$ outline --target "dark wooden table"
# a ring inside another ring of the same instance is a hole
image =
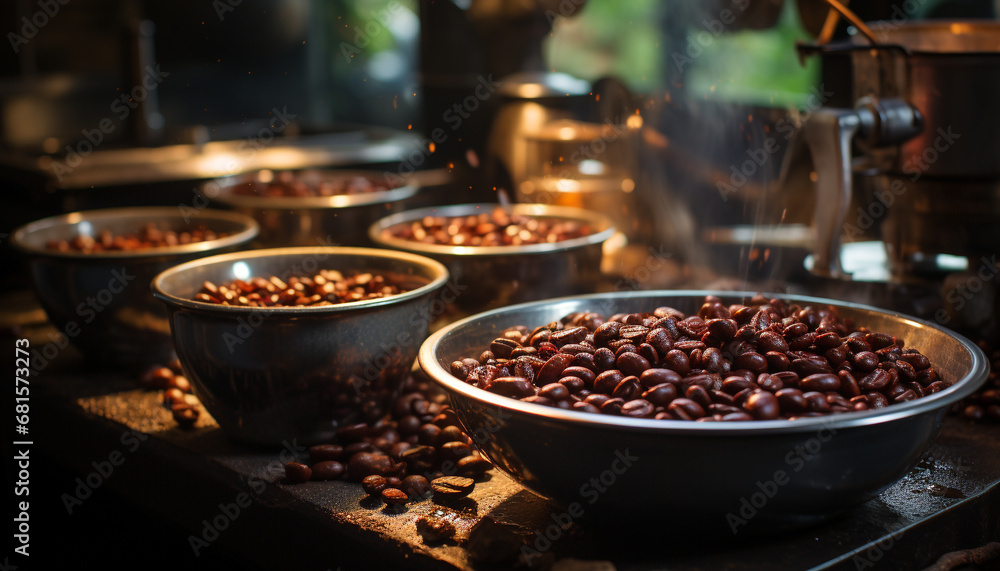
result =
[[[550,525],[556,508],[495,471],[457,511],[457,542],[428,546],[415,531],[415,518],[439,507],[430,500],[412,505],[398,513],[368,502],[359,485],[342,481],[281,485],[282,463],[303,449],[290,442],[286,450],[245,448],[226,439],[211,418],[202,417],[194,429],[181,430],[159,404],[160,393],[136,388],[131,378],[120,373],[94,370],[69,349],[60,361],[32,378],[31,433],[33,528],[31,565],[18,568],[46,568],[66,555],[66,549],[92,549],[87,557],[109,568],[139,568],[138,556],[150,567],[334,570],[371,569],[509,569],[516,565],[507,556],[518,556],[518,545],[503,550],[504,540],[528,537]],[[611,535],[575,525],[561,531],[547,552],[532,560],[532,568],[577,569],[921,569],[948,551],[977,547],[1000,538],[1000,427],[948,418],[936,440],[910,474],[877,498],[824,525],[778,536],[720,543],[678,542],[669,537],[639,538],[633,534]],[[672,514],[634,514],[628,519],[653,521]],[[25,563],[18,555],[10,563]]]

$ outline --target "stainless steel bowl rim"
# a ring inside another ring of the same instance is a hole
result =
[[[383,191],[377,191],[329,196],[289,197],[274,197],[241,194],[231,191],[235,186],[257,174],[250,173],[211,180],[200,184],[200,191],[210,199],[235,207],[250,208],[264,210],[314,210],[346,208],[393,202],[410,198],[419,190],[419,186],[410,184]],[[349,176],[360,176],[377,177],[383,174],[377,171],[351,170],[332,170],[329,172]],[[221,190],[210,191],[212,184],[220,186]]]
[[[602,243],[617,232],[609,218],[599,213],[574,207],[539,204],[522,204],[502,205],[498,203],[478,203],[430,207],[402,212],[378,220],[369,229],[369,238],[376,243],[391,248],[435,255],[474,256],[503,256],[560,252]],[[393,226],[418,220],[428,216],[449,218],[488,213],[500,206],[509,213],[546,218],[561,218],[584,222],[604,229],[587,235],[559,242],[514,246],[456,246],[437,244],[429,244],[396,238],[387,238],[382,235],[383,231]]]
[[[652,432],[674,435],[709,436],[725,436],[798,433],[841,429],[886,423],[922,414],[954,403],[972,394],[985,382],[989,371],[989,364],[983,352],[967,338],[933,323],[906,316],[897,316],[915,326],[929,327],[942,331],[955,338],[969,351],[972,363],[970,372],[947,389],[931,395],[869,411],[837,413],[818,417],[790,420],[768,420],[701,423],[675,420],[638,419],[566,410],[525,402],[485,391],[456,378],[436,360],[438,345],[445,336],[468,323],[519,310],[589,300],[596,302],[604,300],[655,297],[683,297],[702,298],[707,295],[750,298],[759,292],[697,290],[651,290],[564,297],[526,303],[480,313],[450,324],[429,336],[421,347],[418,356],[418,364],[430,378],[447,390],[459,393],[465,397],[504,409],[510,413],[544,417],[554,421],[616,430]],[[778,298],[802,305],[831,305],[891,315],[896,315],[882,309],[866,305],[816,297],[765,293],[769,299]]]
[[[419,255],[373,248],[339,247],[287,247],[223,254],[202,258],[172,267],[158,274],[150,284],[153,296],[171,306],[212,313],[218,315],[232,315],[265,314],[270,318],[315,316],[362,311],[374,307],[398,303],[426,295],[443,286],[449,278],[447,267],[436,261]],[[430,269],[435,277],[430,282],[410,291],[382,298],[315,307],[286,306],[278,307],[260,307],[230,306],[196,301],[171,294],[164,290],[162,286],[164,280],[173,275],[206,265],[217,263],[221,265],[261,258],[295,257],[308,255],[341,256],[364,256],[372,258],[394,259]]]
[[[124,207],[81,211],[49,217],[28,223],[15,230],[12,236],[12,245],[22,251],[31,255],[87,260],[138,259],[147,260],[228,248],[247,242],[259,235],[260,227],[255,220],[243,214],[223,210],[203,209],[191,214],[182,213],[177,207]],[[236,233],[217,239],[180,245],[145,249],[87,253],[74,251],[60,252],[30,243],[29,236],[35,232],[54,227],[75,225],[81,222],[98,222],[104,220],[119,220],[123,218],[135,218],[149,222],[160,220],[200,221],[206,223],[222,220],[242,225],[243,229]]]

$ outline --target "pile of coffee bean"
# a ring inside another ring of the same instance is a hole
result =
[[[400,505],[433,497],[437,502],[464,498],[474,489],[476,481],[492,468],[491,464],[472,448],[473,441],[461,428],[456,415],[447,403],[444,395],[430,395],[429,385],[410,376],[404,381],[402,395],[392,404],[390,414],[374,423],[361,423],[340,428],[336,436],[336,443],[314,445],[308,449],[310,464],[295,462],[286,463],[286,483],[300,483],[308,481],[345,479],[360,483],[369,496],[379,499],[387,505]]]
[[[973,421],[1000,421],[1000,350],[995,349],[992,344],[985,341],[981,341],[977,343],[987,356],[990,362],[990,371],[988,379],[984,385],[973,394],[952,406],[951,412]]]
[[[203,228],[195,228],[188,231],[179,231],[164,229],[153,223],[148,223],[139,232],[117,235],[108,230],[101,230],[96,238],[88,235],[81,235],[71,240],[52,240],[45,245],[48,249],[60,252],[78,252],[87,254],[120,251],[133,251],[176,246],[214,240],[227,236],[229,233],[219,233]]]
[[[180,427],[186,428],[193,426],[200,416],[201,406],[196,396],[191,393],[191,385],[187,378],[183,376],[179,362],[175,360],[168,366],[154,366],[145,371],[139,378],[140,386],[150,389],[163,390],[162,402],[164,407],[171,411],[173,417]]]
[[[391,227],[383,231],[383,237],[402,239],[430,244],[461,246],[517,246],[559,242],[588,235],[594,232],[589,225],[578,221],[541,218],[507,213],[503,208],[495,208],[493,212],[459,217],[442,217],[428,216],[418,221]]]
[[[567,315],[562,320],[531,329],[521,326],[507,329],[477,358],[463,358],[451,364],[451,374],[486,391],[526,401],[565,409],[642,418],[703,421],[735,421],[791,419],[881,408],[938,392],[947,386],[924,356],[893,336],[856,327],[828,307],[804,307],[757,295],[746,304],[726,305],[717,297],[707,296],[697,315],[690,316],[670,307],[658,307],[650,313],[616,314],[607,319],[598,313],[584,312]]]
[[[219,285],[206,281],[194,297],[195,301],[235,306],[262,307],[273,307],[304,306],[315,307],[382,298],[406,292],[419,287],[427,283],[413,276],[400,276],[359,271],[345,274],[339,271],[325,269],[311,276],[291,276],[284,280],[276,276],[251,278],[247,280],[237,280]]]
[[[384,180],[357,174],[340,174],[333,172],[307,171],[298,172],[284,171],[273,173],[269,171],[265,174],[258,174],[258,180],[232,187],[235,194],[271,197],[325,197],[341,195],[351,195],[375,192],[382,192],[390,190],[396,186]]]

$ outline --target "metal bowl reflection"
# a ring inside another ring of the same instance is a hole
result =
[[[177,355],[198,396],[223,430],[238,440],[273,445],[296,438],[305,443],[332,439],[338,425],[380,419],[409,371],[419,347],[429,332],[431,299],[447,280],[447,270],[435,261],[410,254],[362,248],[282,248],[215,256],[165,270],[153,280],[153,295],[169,308],[171,329]],[[409,291],[388,297],[319,307],[242,307],[192,301],[206,280],[218,284],[255,277],[310,275],[323,268],[393,274],[399,279],[412,281]]]
[[[437,331],[423,344],[418,358],[421,368],[450,395],[452,405],[478,447],[496,466],[529,489],[591,519],[623,525],[629,514],[656,514],[657,530],[725,536],[743,532],[768,533],[823,521],[877,495],[911,469],[936,433],[949,406],[975,391],[986,379],[989,366],[981,350],[967,339],[936,325],[861,305],[799,296],[773,296],[804,305],[830,305],[857,324],[904,338],[907,345],[923,352],[951,386],[942,392],[882,409],[797,420],[703,423],[618,417],[557,409],[506,398],[466,384],[449,373],[449,364],[458,358],[478,355],[503,329],[516,325],[534,326],[547,323],[573,312],[591,310],[605,313],[648,311],[664,305],[695,314],[706,294],[717,295],[728,303],[749,298],[753,294],[703,291],[656,291],[563,298],[519,305],[475,315]]]
[[[134,207],[84,211],[42,219],[23,226],[13,233],[12,244],[30,258],[30,269],[36,293],[51,322],[90,359],[117,364],[137,365],[166,362],[173,356],[166,310],[150,294],[148,283],[160,272],[176,264],[245,247],[258,234],[258,226],[251,218],[235,213],[207,209],[187,213],[173,207]],[[213,240],[145,250],[86,253],[74,251],[60,252],[47,248],[47,243],[54,240],[71,240],[79,236],[96,236],[104,229],[118,235],[138,232],[151,222],[162,230],[182,231],[203,228],[229,235]]]
[[[260,171],[208,181],[202,185],[200,191],[208,198],[254,218],[261,226],[260,243],[265,247],[320,246],[369,246],[367,231],[370,224],[382,217],[403,210],[406,200],[415,196],[420,188],[413,184],[366,192],[328,196],[263,196],[236,192],[239,186],[260,182],[262,176],[273,171]],[[365,177],[379,181],[387,180],[385,173],[375,171],[331,170],[296,171],[296,176],[315,184],[344,180],[353,177]]]
[[[583,209],[536,204],[516,204],[502,207],[507,213],[540,219],[576,221],[590,226],[591,234],[557,242],[515,246],[456,246],[441,244],[430,244],[394,237],[389,233],[391,228],[419,221],[426,217],[461,217],[489,213],[502,206],[495,204],[466,204],[413,210],[386,217],[373,224],[368,231],[371,240],[382,247],[411,252],[436,259],[448,267],[457,297],[454,305],[466,311],[476,311],[558,296],[593,292],[602,278],[600,269],[603,252],[603,243],[614,235],[615,229],[607,217]]]

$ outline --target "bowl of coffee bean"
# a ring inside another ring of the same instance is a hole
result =
[[[406,201],[417,194],[419,186],[386,177],[382,172],[367,170],[309,169],[296,171],[263,170],[204,182],[199,191],[209,199],[252,217],[260,224],[261,232],[257,242],[266,247],[315,246],[371,246],[366,233],[369,225],[384,216],[403,210]]]
[[[224,431],[238,440],[270,445],[295,438],[302,442],[327,442],[341,426],[381,419],[413,364],[419,346],[428,334],[434,302],[448,276],[446,268],[433,260],[406,253],[371,249],[369,248],[278,248],[228,254],[201,259],[168,269],[153,279],[153,295],[167,306],[176,354],[198,398]]]
[[[988,377],[988,362],[980,349],[967,339],[941,326],[867,306],[804,296],[695,291],[654,291],[591,295],[534,302],[482,313],[444,327],[426,340],[417,359],[424,372],[450,394],[452,406],[468,434],[490,434],[474,441],[483,455],[530,490],[556,501],[574,517],[621,523],[625,515],[650,512],[663,532],[732,535],[778,532],[823,521],[873,497],[908,473],[936,434],[949,407],[975,391]]]
[[[195,212],[184,212],[172,207],[133,207],[84,211],[42,219],[23,226],[13,233],[12,245],[26,255],[36,294],[50,321],[65,338],[92,360],[119,365],[142,365],[169,361],[172,353],[166,310],[150,293],[149,284],[153,277],[170,266],[201,257],[245,248],[259,231],[254,219],[236,213],[206,209]]]
[[[616,233],[610,220],[601,214],[577,208],[535,204],[466,204],[413,210],[386,217],[373,224],[369,231],[370,239],[380,246],[427,256],[442,262],[450,269],[453,289],[459,292],[454,305],[464,311],[480,311],[512,304],[564,295],[591,293],[600,281],[603,243]]]

